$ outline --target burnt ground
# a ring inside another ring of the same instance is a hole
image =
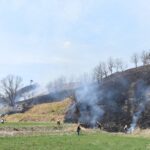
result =
[[[65,117],[65,121],[68,122],[75,123],[79,122],[84,124],[88,127],[96,126],[96,121],[100,122],[105,130],[111,132],[119,132],[123,131],[123,128],[126,124],[129,128],[133,122],[133,116],[137,117],[136,126],[140,127],[141,129],[145,129],[150,128],[150,65],[143,66],[136,68],[131,69],[121,72],[115,73],[103,79],[103,82],[99,83],[98,87],[95,92],[90,90],[82,95],[83,92],[82,87],[78,90],[81,94],[78,98],[75,93],[74,101],[68,110]],[[103,115],[94,113],[94,108],[103,110]],[[91,98],[96,96],[96,100]],[[88,88],[93,86],[91,83]],[[93,101],[93,103],[89,103],[89,101]],[[93,123],[94,116],[96,118]]]

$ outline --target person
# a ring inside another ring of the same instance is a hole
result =
[[[79,135],[81,130],[80,123],[77,127],[77,134]]]
[[[57,124],[59,127],[61,123],[60,120],[57,120]]]
[[[4,123],[4,119],[1,119],[0,121],[3,125]]]
[[[128,130],[128,126],[126,124],[124,127],[124,131],[126,134]]]
[[[97,120],[97,125],[100,130],[101,130],[102,127],[101,122],[100,124]]]

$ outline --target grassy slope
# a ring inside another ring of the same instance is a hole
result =
[[[59,119],[59,120],[63,121],[64,117],[65,114],[68,107],[71,103],[71,101],[69,98],[65,100],[60,102],[48,103],[37,105],[31,108],[31,109],[24,113],[20,113],[11,115],[9,115],[5,117],[6,121],[11,122],[19,122],[23,121],[21,122],[29,121],[40,122],[44,122],[55,121]]]
[[[1,137],[0,140],[0,149],[5,150],[36,150],[46,150],[50,149],[57,150],[103,150],[149,150],[150,148],[150,141],[148,138],[132,137],[121,136],[103,133],[104,134],[89,134],[85,133],[79,136],[71,134],[69,135],[61,135],[37,136],[14,137],[4,137],[6,138]]]

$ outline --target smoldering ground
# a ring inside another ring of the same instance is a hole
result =
[[[104,113],[104,110],[98,105],[100,94],[98,91],[99,88],[98,84],[82,84],[80,88],[75,91],[75,98],[77,103],[76,106],[80,111],[78,121],[79,122],[84,124],[88,124],[86,125],[93,127],[95,126],[97,121],[101,121],[101,119]]]
[[[137,87],[135,91],[135,101],[137,106],[136,107],[135,111],[133,115],[131,125],[130,123],[130,128],[128,130],[129,133],[132,133],[135,129],[137,126],[138,122],[140,118],[141,116],[142,118],[142,113],[145,111],[147,103],[148,105],[150,101],[150,86],[146,84],[143,80],[141,80],[137,83]]]
[[[117,96],[119,93],[120,92],[112,86],[116,85],[118,86],[121,85],[120,89],[124,88],[127,86],[127,82],[123,79],[121,79],[118,83],[118,85],[116,84],[114,84],[108,88],[108,86],[106,83],[105,88],[103,85],[96,83],[87,84],[83,84],[79,87],[81,88],[76,89],[74,97],[74,102],[71,106],[68,111],[70,113],[67,113],[66,118],[67,121],[70,121],[83,123],[90,127],[95,127],[97,121],[100,122],[104,121],[104,118],[102,118],[106,115],[107,117],[107,113],[106,113],[108,106],[109,108],[109,109],[113,111],[113,112],[117,110],[119,111],[117,104]]]
[[[111,131],[123,131],[123,128],[127,123],[128,127],[134,127],[138,126],[142,127],[144,124],[144,120],[141,121],[143,114],[146,110],[146,112],[150,113],[150,112],[149,108],[145,107],[149,102],[149,83],[143,80],[138,80],[132,81],[132,79],[120,76],[115,78],[101,84],[84,84],[78,88],[75,92],[74,101],[66,114],[65,121],[68,122],[79,122],[87,125],[87,127],[94,127],[96,126],[96,122],[99,121],[102,125],[104,130]]]

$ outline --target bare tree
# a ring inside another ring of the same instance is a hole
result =
[[[144,66],[145,64],[146,66],[146,60],[147,56],[145,55],[147,55],[145,51],[143,51],[141,55],[141,60]]]
[[[123,71],[126,67],[125,63],[120,59],[118,58],[116,59],[114,65],[115,63],[114,67],[116,70],[116,72]]]
[[[131,58],[131,62],[134,63],[135,67],[137,68],[139,60],[139,57],[137,53],[134,53]]]
[[[47,88],[52,92],[57,92],[62,90],[66,87],[64,87],[66,83],[66,78],[63,76],[62,76],[58,78],[48,84]]]
[[[108,76],[108,70],[106,64],[104,62],[100,62],[98,66],[95,67],[94,72],[94,78],[99,84],[103,79],[103,78]]]
[[[102,71],[102,67],[103,66],[99,65],[95,67],[94,70],[94,74],[93,75],[95,80],[99,83],[102,81],[103,75]]]
[[[110,57],[108,60],[108,61],[107,65],[108,63],[108,69],[111,75],[113,73],[113,69],[115,66],[114,60]]]
[[[128,64],[125,62],[121,61],[120,68],[121,71],[123,71],[127,69],[128,68]]]
[[[117,72],[119,71],[119,67],[121,63],[120,59],[117,58],[115,61],[115,65],[114,65],[116,69],[116,73]]]
[[[143,64],[143,65],[147,65],[150,64],[150,52],[143,51],[141,55],[141,60]]]
[[[0,85],[0,95],[2,99],[6,100],[9,104],[10,106],[14,107],[15,105],[15,101],[17,97],[17,92],[21,86],[22,80],[22,78],[18,76],[8,75],[8,76],[1,80]]]
[[[108,71],[109,73],[108,68],[106,64],[106,63],[103,62],[102,64],[102,68],[104,77],[107,77],[108,75]]]

